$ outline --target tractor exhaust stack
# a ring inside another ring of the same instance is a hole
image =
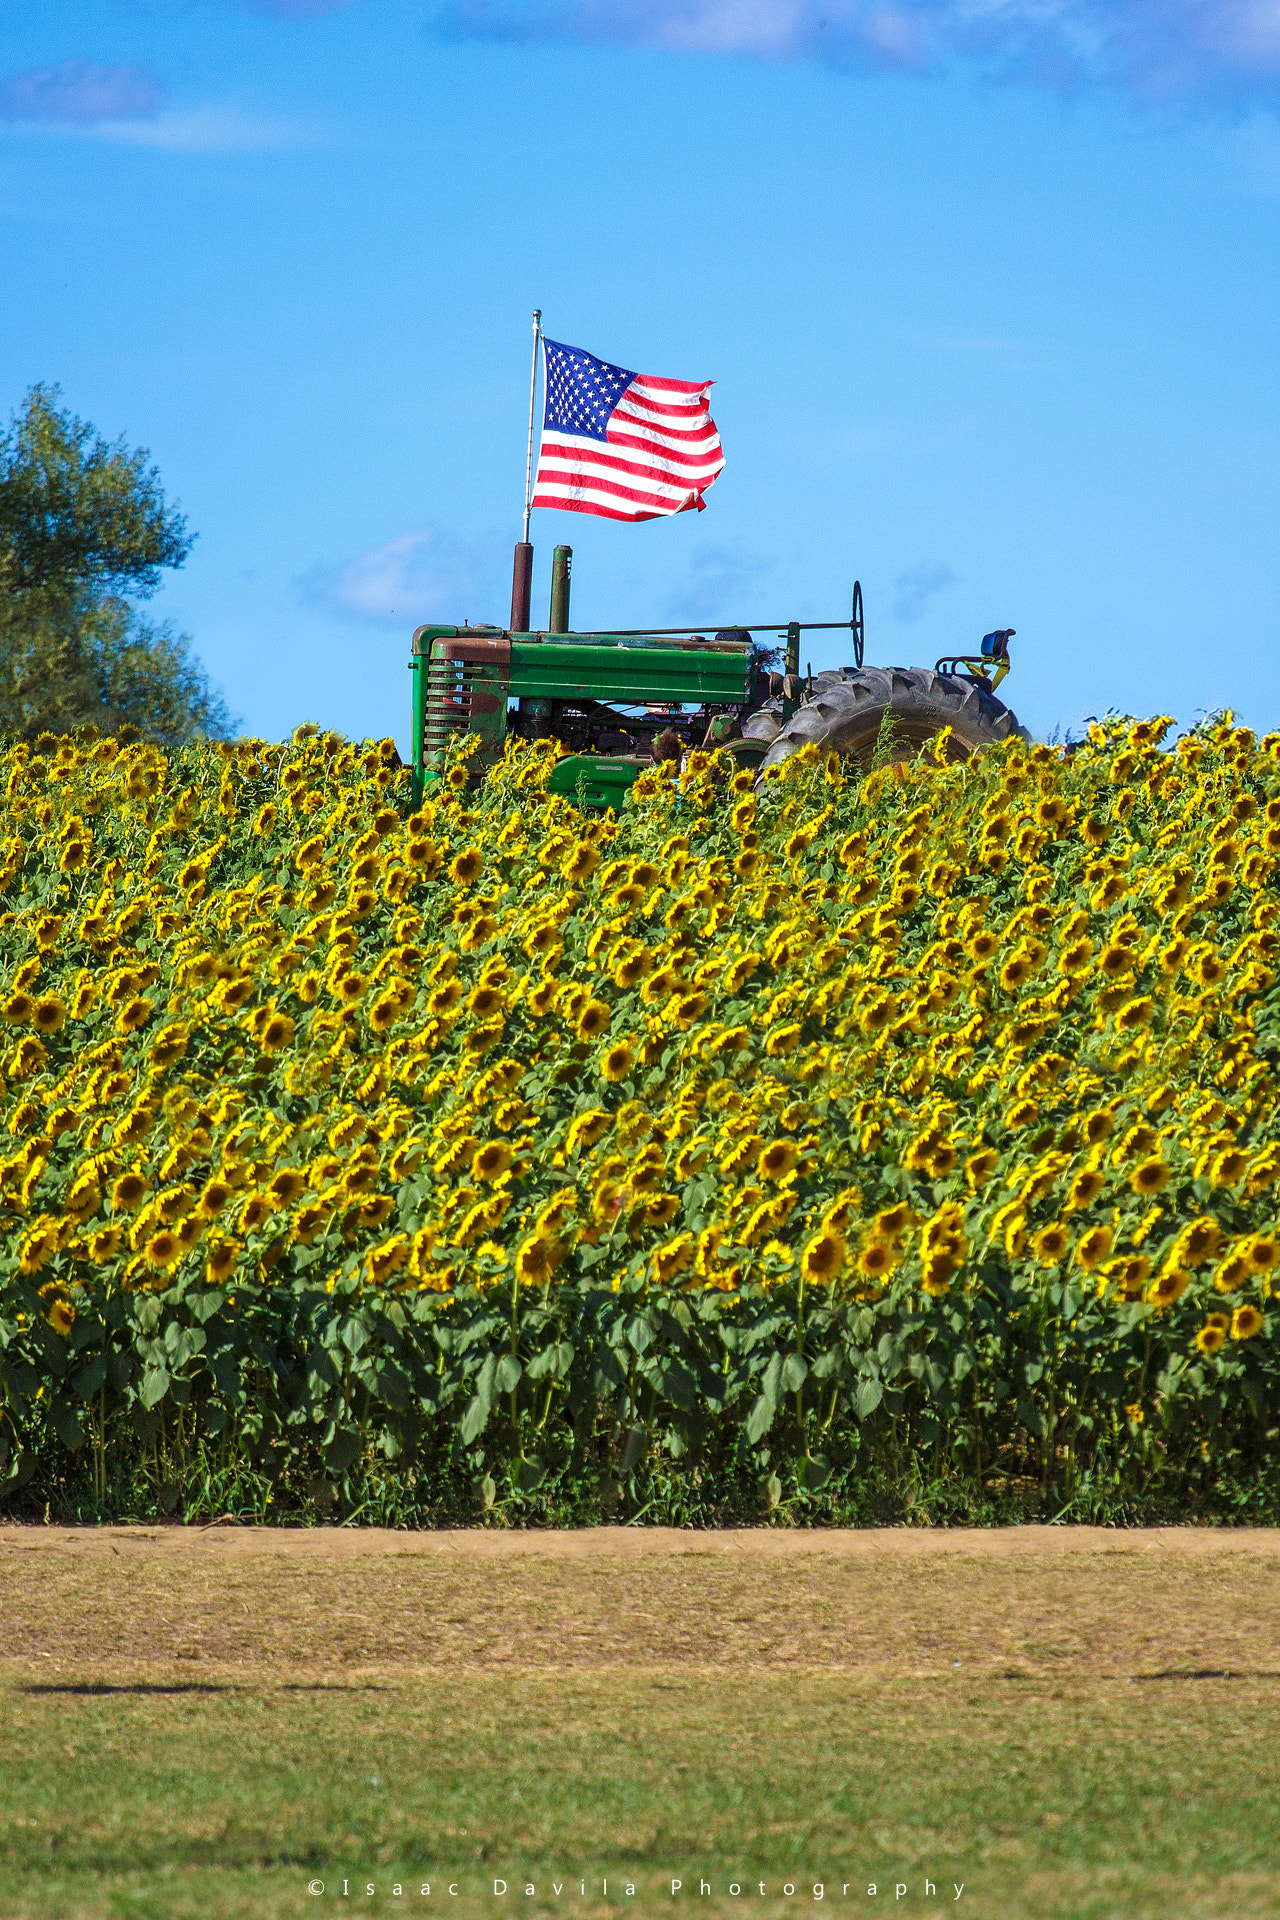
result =
[[[569,614],[572,548],[566,545],[558,545],[554,548],[550,606],[549,633],[564,634],[569,632]]]
[[[526,539],[516,544],[514,551],[513,580],[510,626],[510,632],[528,632],[530,628],[530,615],[533,557],[533,547]]]

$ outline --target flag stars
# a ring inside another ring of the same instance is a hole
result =
[[[633,372],[602,361],[589,354],[544,339],[546,358],[546,402],[545,423],[547,428],[602,440],[606,439],[608,423],[616,405],[635,376]]]

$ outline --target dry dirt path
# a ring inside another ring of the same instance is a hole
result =
[[[684,1531],[616,1528],[535,1534],[485,1530],[418,1533],[316,1528],[80,1528],[0,1527],[0,1668],[16,1679],[38,1668],[110,1677],[173,1670],[350,1673],[354,1667],[426,1674],[500,1669],[794,1671],[909,1677],[952,1673],[1092,1679],[1185,1676],[1280,1679],[1280,1532],[1175,1528],[1127,1532],[1030,1526],[998,1531]]]

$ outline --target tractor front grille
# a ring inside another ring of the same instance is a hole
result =
[[[435,637],[419,669],[426,672],[420,753],[423,766],[440,766],[451,743],[458,735],[477,735],[483,741],[481,760],[489,762],[501,753],[506,728],[507,694],[510,678],[510,643],[504,635],[462,635]]]
[[[473,664],[457,660],[431,659],[427,667],[427,693],[423,745],[424,756],[429,760],[443,755],[454,736],[471,730],[473,703],[482,676],[481,669]],[[491,695],[481,694],[486,706]]]

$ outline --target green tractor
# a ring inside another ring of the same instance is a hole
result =
[[[933,669],[864,667],[862,593],[856,582],[849,621],[764,623],[703,634],[688,628],[569,632],[571,549],[555,548],[549,627],[544,631],[512,631],[489,626],[421,626],[412,636],[414,805],[443,768],[449,747],[462,734],[478,736],[480,767],[500,759],[508,733],[530,741],[553,737],[569,749],[550,777],[549,788],[589,806],[620,808],[632,781],[657,759],[679,759],[691,749],[724,747],[744,766],[761,773],[807,745],[849,756],[868,769],[874,757],[906,759],[944,728],[951,728],[947,751],[956,759],[1025,731],[994,692],[1009,671],[1009,628],[984,636],[980,654],[943,657]],[[800,635],[835,628],[851,633],[852,664],[832,671],[800,673]]]

